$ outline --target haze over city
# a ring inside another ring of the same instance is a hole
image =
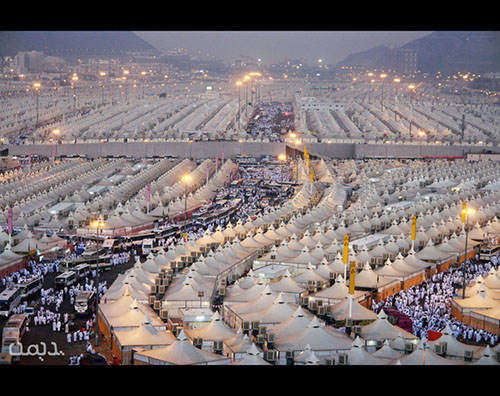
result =
[[[198,53],[200,57],[208,56],[225,61],[231,61],[242,56],[249,56],[261,60],[263,64],[276,63],[286,59],[297,59],[311,64],[321,59],[324,64],[335,64],[341,61],[350,54],[370,49],[379,45],[400,46],[429,34],[429,31],[302,31],[138,31],[134,33],[160,50],[170,50],[174,48],[183,48],[190,53]]]

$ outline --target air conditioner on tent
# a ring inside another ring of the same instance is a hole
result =
[[[404,348],[405,353],[412,353],[414,349],[414,344],[409,342],[408,342],[406,343],[405,344],[405,350]]]
[[[329,272],[329,280],[335,279],[335,273],[333,272]]]
[[[162,285],[158,286],[158,293],[160,294],[164,294],[166,290],[166,286],[165,285]]]
[[[331,314],[333,310],[332,309],[333,306],[331,305],[326,305],[325,308],[326,308],[326,312],[324,313],[328,314]]]
[[[261,334],[265,335],[266,333],[266,327],[264,326],[259,326],[258,330],[258,334],[261,335]]]
[[[231,277],[231,281],[234,282],[238,279],[239,276],[236,274],[232,274]]]
[[[221,296],[225,296],[225,294],[226,288],[224,287],[220,287],[219,290],[219,295]]]
[[[161,311],[160,309],[160,318],[163,320],[167,320],[168,318],[168,310],[166,310],[162,309]]]
[[[263,345],[264,344],[266,340],[266,336],[264,334],[260,334],[256,336],[256,343],[260,345]]]
[[[317,302],[314,301],[309,303],[309,309],[314,312],[317,311],[318,307]]]
[[[154,303],[153,309],[156,310],[160,310],[162,305],[161,301],[159,300],[155,300]]]
[[[341,365],[347,365],[348,363],[348,355],[346,354],[339,354],[338,357],[338,364]]]
[[[157,286],[155,285],[151,285],[150,288],[150,293],[155,294],[157,289]]]
[[[376,348],[378,349],[382,348],[384,344],[384,340],[377,340],[376,343]]]
[[[361,335],[361,328],[363,327],[359,326],[353,326],[352,330],[354,334],[355,337]]]
[[[447,349],[447,343],[445,342],[435,343],[435,350],[436,354],[443,356],[446,355]]]
[[[495,359],[499,362],[500,362],[500,349],[499,351],[495,351],[494,356]]]
[[[351,318],[347,318],[346,321],[346,327],[352,327],[354,323],[353,319]]]
[[[213,344],[213,350],[216,351],[222,351],[223,349],[223,341],[214,341]]]
[[[319,299],[317,300],[316,300],[318,308],[319,307],[323,306],[323,300]]]
[[[266,360],[269,361],[273,362],[277,360],[277,357],[278,355],[276,350],[269,350],[267,351],[266,352]]]
[[[324,306],[320,306],[319,305],[317,314],[320,315],[325,315],[326,313],[326,307]]]
[[[157,298],[153,295],[150,295],[148,298],[149,305],[153,305],[156,299]]]
[[[260,326],[260,322],[258,321],[252,321],[252,329],[257,330],[258,330],[259,326]]]
[[[465,350],[464,353],[464,360],[469,361],[471,361],[473,357],[473,351],[469,350]]]
[[[275,335],[276,334],[271,333],[267,334],[267,340],[268,344],[274,344],[275,340]]]
[[[302,306],[307,306],[309,303],[309,297],[302,297],[301,303],[302,301]]]
[[[335,365],[335,363],[336,363],[334,358],[327,358],[325,362],[325,363],[327,366],[331,365]]]
[[[193,345],[200,348],[200,350],[203,344],[203,338],[199,337],[195,337],[193,340]]]
[[[250,322],[243,322],[242,325],[242,329],[245,333],[245,331],[249,331],[251,327],[251,326]]]

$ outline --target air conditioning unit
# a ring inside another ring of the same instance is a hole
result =
[[[249,331],[251,329],[251,325],[250,322],[243,322],[242,325],[242,329],[245,333],[245,331]]]
[[[200,348],[200,350],[203,344],[203,338],[199,337],[195,337],[193,340],[193,345]]]
[[[341,365],[347,365],[348,363],[348,355],[346,354],[339,354],[338,357],[338,364]]]
[[[294,351],[286,351],[286,358],[289,359],[293,359],[294,357]]]
[[[494,356],[495,359],[499,362],[500,362],[500,349],[499,351],[495,351]]]
[[[266,327],[264,326],[259,326],[258,330],[258,334],[261,335],[261,334],[265,335],[266,333]]]
[[[309,303],[309,309],[314,312],[318,310],[317,302],[314,301]]]
[[[382,348],[384,344],[384,340],[377,340],[376,343],[376,348],[378,349]]]
[[[238,279],[239,276],[236,274],[232,274],[231,277],[231,281],[234,282]]]
[[[353,326],[352,330],[354,334],[355,337],[361,335],[361,330],[362,326]]]
[[[349,318],[347,318],[346,321],[346,327],[352,327],[354,323],[353,319]]]
[[[149,303],[149,305],[153,305],[156,299],[157,298],[153,295],[151,295],[148,297]]]
[[[317,305],[318,307],[322,307],[323,305],[323,300],[319,299],[320,300],[316,300]]]
[[[412,353],[414,349],[414,344],[409,342],[408,342],[406,343],[405,344],[405,350],[404,348],[405,353]]]
[[[157,290],[157,286],[155,285],[151,285],[150,289],[150,293],[155,294]]]
[[[257,335],[256,339],[256,343],[259,344],[263,345],[265,343],[266,337],[264,334],[259,334],[261,335]]]
[[[166,290],[166,286],[165,285],[162,285],[158,286],[158,293],[160,294],[164,294]]]
[[[325,309],[325,314],[331,314],[333,310],[332,309],[333,306],[331,305],[326,305],[325,307],[326,311]]]
[[[464,353],[464,360],[469,361],[471,361],[473,357],[473,351],[469,350],[465,350]]]
[[[161,309],[160,312],[160,318],[163,320],[167,320],[168,318],[168,310]]]
[[[258,330],[259,326],[260,326],[260,322],[258,321],[252,321],[252,329],[257,330]]]
[[[329,272],[329,280],[335,279],[335,273],[333,272]]]
[[[316,291],[316,287],[313,285],[309,285],[308,284],[307,289],[310,293],[314,293]]]
[[[275,350],[270,350],[266,351],[266,360],[269,361],[273,362],[277,360],[277,351]]]
[[[323,282],[321,281],[316,281],[316,288],[320,289],[322,288]]]
[[[309,297],[302,297],[302,306],[307,306],[309,303]]]
[[[275,340],[275,334],[270,333],[268,334],[267,335],[267,340],[268,344],[274,344]]]
[[[325,362],[325,365],[329,366],[330,365],[335,365],[335,363],[336,363],[334,358],[327,358]]]
[[[214,341],[213,344],[213,350],[216,351],[222,351],[223,349],[223,341]]]
[[[447,343],[445,342],[435,343],[435,350],[436,354],[443,356],[446,355],[447,347]]]
[[[225,296],[225,294],[226,288],[224,287],[220,287],[219,290],[219,295],[221,296]]]
[[[154,302],[153,309],[156,310],[160,310],[162,305],[161,301],[159,300],[155,300]]]
[[[320,306],[319,305],[317,314],[320,315],[325,315],[326,313],[326,307],[324,306]]]
[[[161,284],[161,280],[163,279],[160,278],[155,278],[155,285],[158,286]]]

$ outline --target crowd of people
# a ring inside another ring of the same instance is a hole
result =
[[[291,103],[280,102],[276,102],[262,103],[256,110],[252,117],[247,124],[246,131],[251,137],[260,136],[268,138],[272,142],[277,142],[281,141],[280,136],[282,130],[287,130],[294,129],[293,107]]]
[[[498,342],[498,335],[487,332],[481,329],[476,329],[471,326],[459,321],[451,315],[451,300],[462,294],[464,273],[463,268],[449,268],[448,270],[435,274],[421,283],[378,302],[372,301],[371,310],[378,312],[385,307],[391,307],[406,315],[412,320],[413,328],[413,334],[421,338],[428,335],[429,330],[440,332],[448,324],[452,330],[456,339],[466,342],[487,343],[495,346]],[[496,255],[488,262],[481,262],[477,260],[469,259],[465,265],[465,284],[470,286],[480,275],[485,277],[492,267],[497,269],[500,255]]]

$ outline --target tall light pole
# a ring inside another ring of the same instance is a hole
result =
[[[394,121],[396,122],[397,121],[397,117],[398,101],[398,87],[401,80],[398,78],[394,78],[394,82],[396,87],[395,94],[395,117]]]
[[[182,179],[184,182],[185,190],[184,188],[185,195],[184,222],[184,232],[186,231],[187,217],[187,186],[188,184],[192,179],[191,175],[187,174],[189,175],[184,175]]]
[[[73,94],[73,111],[75,111],[76,107],[76,83],[79,79],[75,72],[71,78],[72,82]]]
[[[422,154],[423,140],[425,139],[426,135],[425,131],[421,130],[420,131],[419,129],[418,134],[421,138],[420,151],[420,158],[422,158]]]
[[[99,293],[98,289],[99,271],[99,251],[98,249],[97,254],[96,279],[96,310],[95,315],[96,313],[96,318],[95,327],[96,325],[95,334],[95,345],[98,346],[98,330],[99,332],[98,323],[98,313]],[[104,227],[104,221],[103,219],[100,215],[99,218],[92,223],[95,228],[96,226],[97,236],[99,236],[99,230],[103,231],[102,230],[103,225]]]
[[[387,74],[383,73],[380,76],[380,77],[382,80],[382,85],[381,83],[382,89],[381,107],[381,109],[382,113],[384,109],[384,80],[387,76]]]
[[[467,253],[468,231],[468,224],[469,216],[475,214],[475,210],[471,208],[466,208],[462,209],[462,218],[465,214],[465,248],[464,261],[462,265],[463,279],[463,291],[462,296],[463,300],[465,298],[466,280],[465,268],[467,260]]]
[[[244,84],[240,81],[237,81],[236,84],[238,87],[238,133],[240,133],[240,127],[241,109],[241,85]]]
[[[37,82],[33,84],[36,94],[36,123],[35,127],[38,128],[39,118],[39,91],[41,87],[41,84]]]
[[[106,76],[106,72],[102,71],[99,74],[99,76],[103,78],[101,88],[101,99],[103,105],[104,103],[104,77]]]
[[[410,84],[408,87],[410,90],[410,113],[409,128],[409,132],[410,142],[412,139],[412,117],[413,99],[413,95],[415,90],[415,86],[414,84]]]

